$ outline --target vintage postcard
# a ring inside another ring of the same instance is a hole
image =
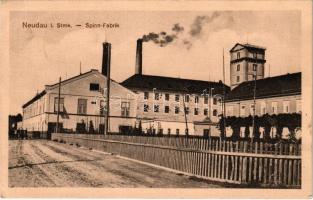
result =
[[[312,97],[312,1],[306,1],[75,1],[3,1],[1,5],[1,108],[1,197],[47,197],[166,198],[309,198],[312,193],[311,143],[312,137],[311,121]]]

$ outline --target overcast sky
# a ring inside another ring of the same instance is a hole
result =
[[[152,42],[144,42],[143,53],[143,74],[166,76],[215,81],[222,80],[222,53],[224,48],[225,53],[226,83],[229,84],[229,50],[237,43],[248,43],[266,47],[266,58],[265,77],[269,74],[269,64],[271,76],[301,71],[300,43],[301,35],[300,27],[301,23],[300,12],[296,11],[266,11],[202,12],[150,12],[134,11],[130,12],[86,11],[81,12],[77,11],[70,12],[60,11],[56,12],[11,12],[10,19],[10,113],[15,114],[22,111],[20,107],[38,92],[44,89],[44,85],[57,82],[60,75],[64,79],[79,74],[79,66],[81,61],[83,73],[92,69],[101,70],[102,52],[102,43],[106,40],[112,44],[111,76],[115,81],[122,81],[135,73],[135,62],[136,40],[149,32],[159,33],[163,31],[168,35],[176,35],[173,41],[162,47]],[[120,28],[110,29],[89,29],[74,26],[70,29],[27,29],[22,27],[22,22],[35,23],[69,23],[73,25],[89,23],[118,23]],[[177,22],[182,29],[176,32],[171,29]]]

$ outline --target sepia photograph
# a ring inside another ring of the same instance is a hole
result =
[[[164,9],[160,8],[151,9],[118,9],[34,10],[17,9],[8,11],[8,52],[7,119],[7,146],[7,189],[47,188],[132,189],[202,189],[212,191],[223,189],[256,189],[301,192],[305,183],[303,178],[310,167],[305,164],[303,154],[311,152],[311,147],[304,146],[303,141],[312,140],[311,135],[311,93],[304,94],[311,87],[311,65],[303,66],[308,56],[304,49],[310,43],[304,43],[304,37],[311,38],[303,32],[303,11],[299,9]]]

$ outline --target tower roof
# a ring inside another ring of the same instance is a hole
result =
[[[233,52],[238,50],[240,50],[235,48],[239,46],[243,47],[239,49],[247,48],[249,50],[260,50],[265,51],[266,49],[266,48],[261,46],[249,44],[249,43],[244,44],[236,43],[232,49],[231,48],[230,52]]]

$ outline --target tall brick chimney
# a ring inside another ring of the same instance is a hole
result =
[[[103,51],[102,68],[102,74],[107,77],[108,77],[108,70],[110,66],[111,49],[111,44],[106,42],[104,42],[103,45]]]
[[[143,41],[142,39],[138,39],[137,41],[136,54],[136,59],[135,70],[135,74],[140,74],[141,76],[142,72],[142,51]]]

